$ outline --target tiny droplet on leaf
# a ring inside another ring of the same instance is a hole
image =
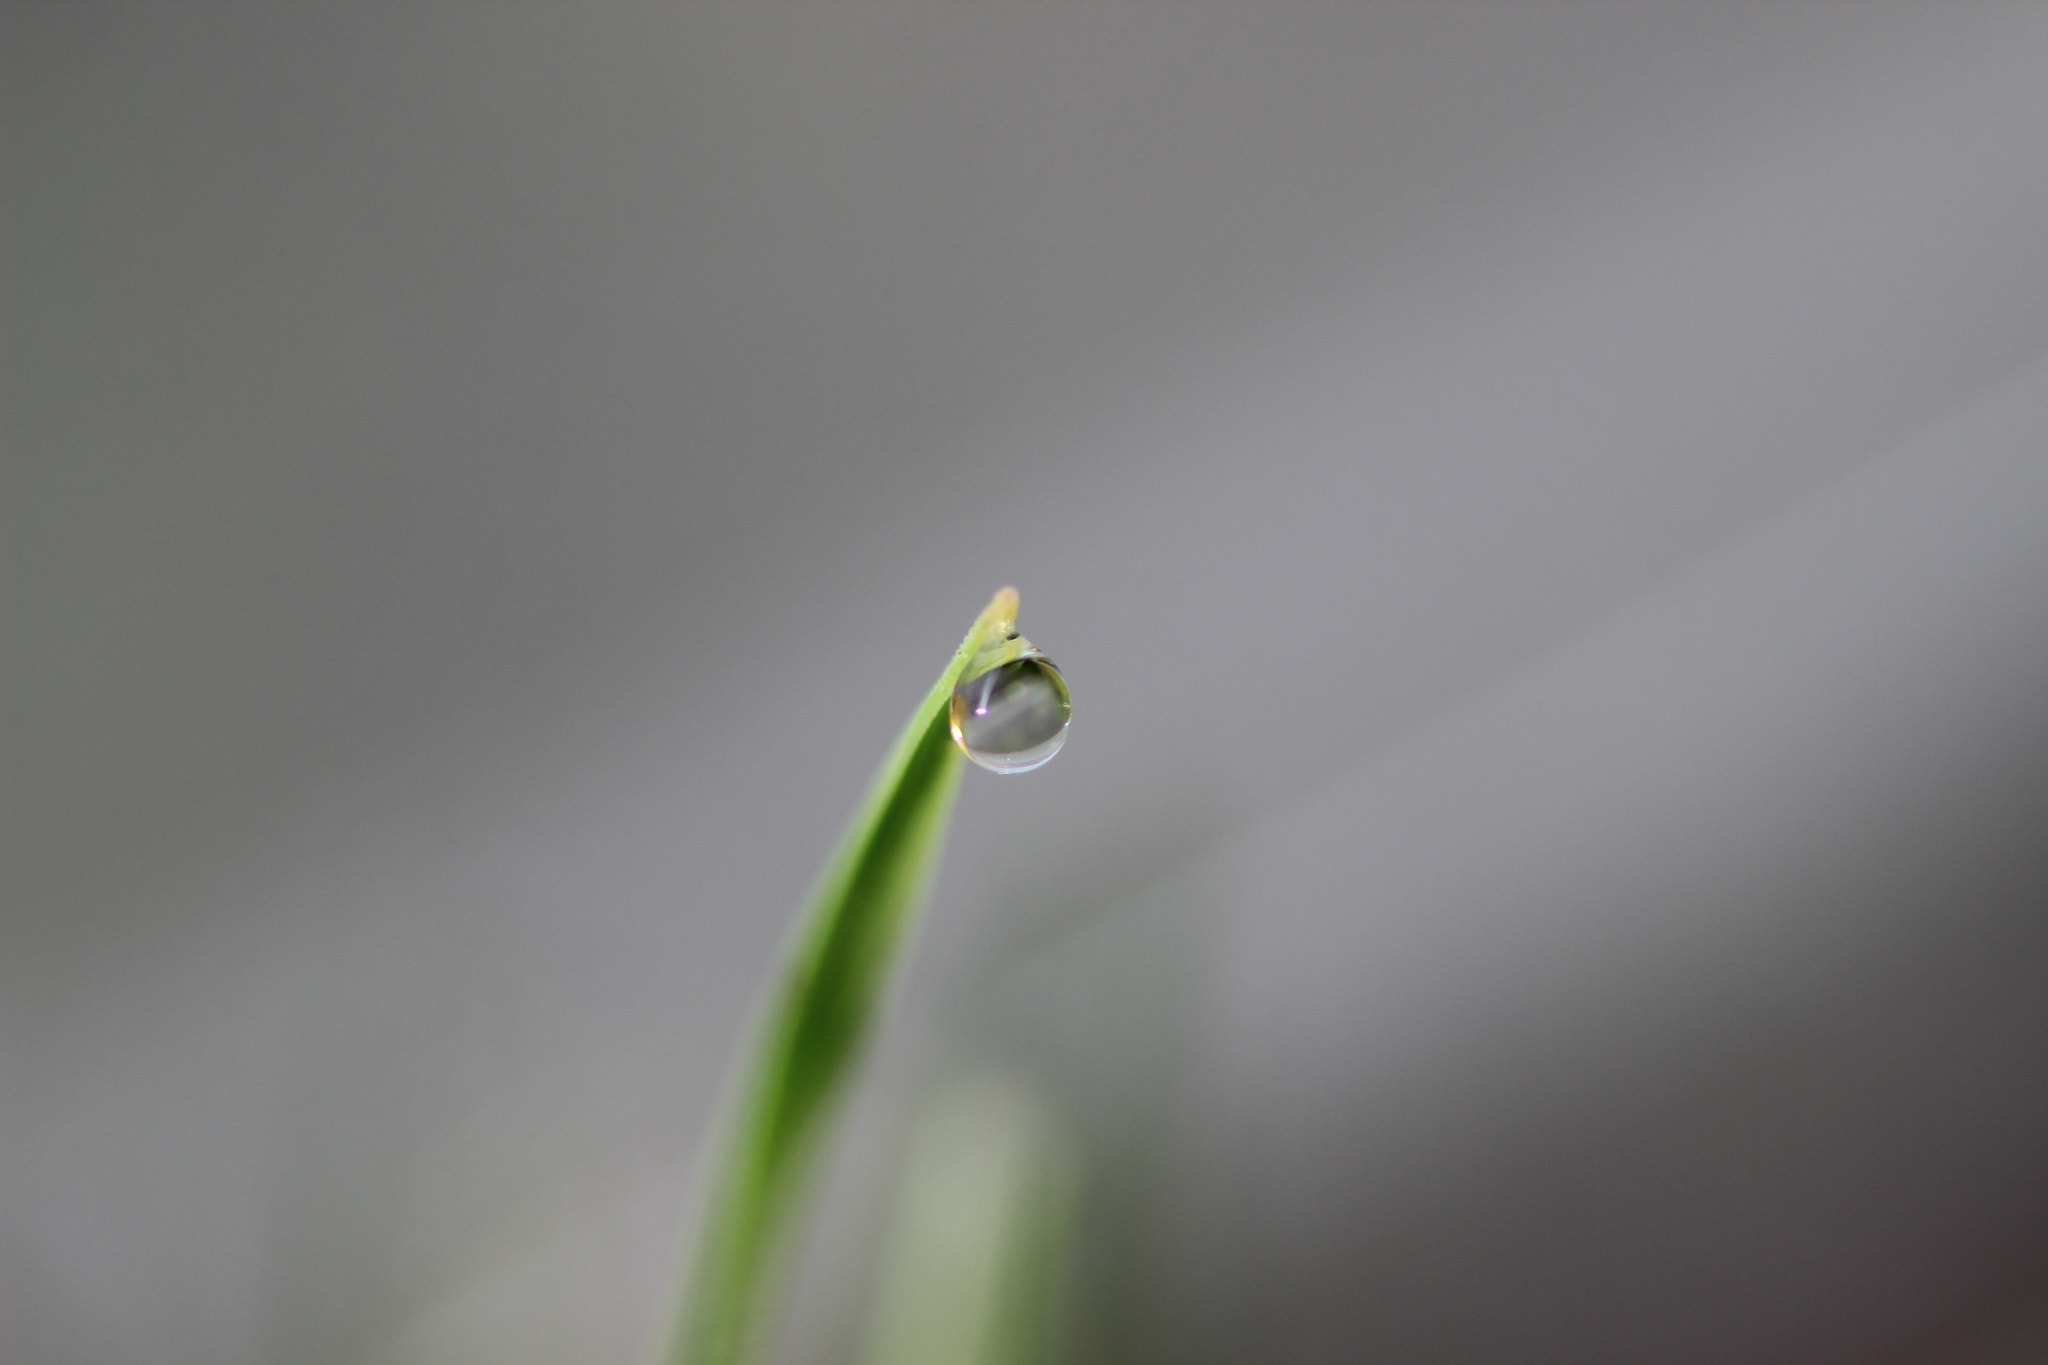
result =
[[[1026,641],[1018,640],[1022,653],[959,682],[950,700],[951,735],[967,757],[982,767],[1000,774],[1031,771],[1049,761],[1063,745],[1071,714],[1071,698],[1067,684],[1055,665]]]

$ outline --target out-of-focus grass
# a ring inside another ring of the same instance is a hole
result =
[[[912,1133],[889,1258],[875,1303],[867,1354],[868,1365],[1037,1365],[1053,1358],[1062,1262],[1074,1194],[1075,1166],[1070,1143],[1053,1113],[1021,1087],[984,1076],[953,1088],[928,1107]]]
[[[808,1186],[836,1099],[846,1087],[935,866],[963,761],[948,731],[951,693],[972,661],[1013,634],[1018,602],[1016,590],[1005,587],[992,598],[912,717],[871,784],[796,930],[748,1062],[731,1097],[723,1148],[707,1189],[705,1218],[667,1358],[669,1365],[737,1365],[753,1358],[791,1225]]]

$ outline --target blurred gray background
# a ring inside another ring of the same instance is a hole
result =
[[[906,1113],[945,1078],[997,1070],[1060,1106],[1087,1160],[1070,1298],[1073,1360],[1997,1364],[2048,1358],[2048,6],[1773,3],[1274,6],[10,5],[4,8],[7,837],[0,1063],[0,1354],[12,1365],[640,1361],[658,1338],[712,1103],[780,936],[875,762],[990,590],[1009,581],[1077,697],[1067,752],[1031,777],[968,776],[926,934],[854,1110],[781,1347],[790,1361],[850,1360]]]

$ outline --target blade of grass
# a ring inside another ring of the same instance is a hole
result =
[[[738,1077],[726,1142],[708,1189],[706,1213],[675,1334],[665,1358],[670,1365],[739,1365],[753,1357],[761,1316],[778,1270],[793,1214],[807,1188],[834,1102],[846,1086],[935,866],[962,763],[949,732],[948,707],[955,684],[979,652],[998,647],[1013,630],[1019,598],[1013,588],[997,592],[906,726],[872,783],[821,879],[788,947],[782,977],[758,1031],[750,1066]]]

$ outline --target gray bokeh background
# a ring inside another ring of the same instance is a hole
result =
[[[1068,751],[1028,778],[968,777],[927,935],[873,1060],[782,1346],[791,1360],[848,1360],[904,1114],[944,1077],[996,1067],[1062,1107],[1089,1162],[1072,1297],[1075,1360],[2000,1363],[2048,1357],[2048,8],[1854,4],[940,7],[9,5],[4,34],[8,795],[0,1167],[0,1356],[19,1364],[640,1360],[655,1340],[712,1103],[780,934],[873,764],[988,592],[1007,581],[1077,696]]]

